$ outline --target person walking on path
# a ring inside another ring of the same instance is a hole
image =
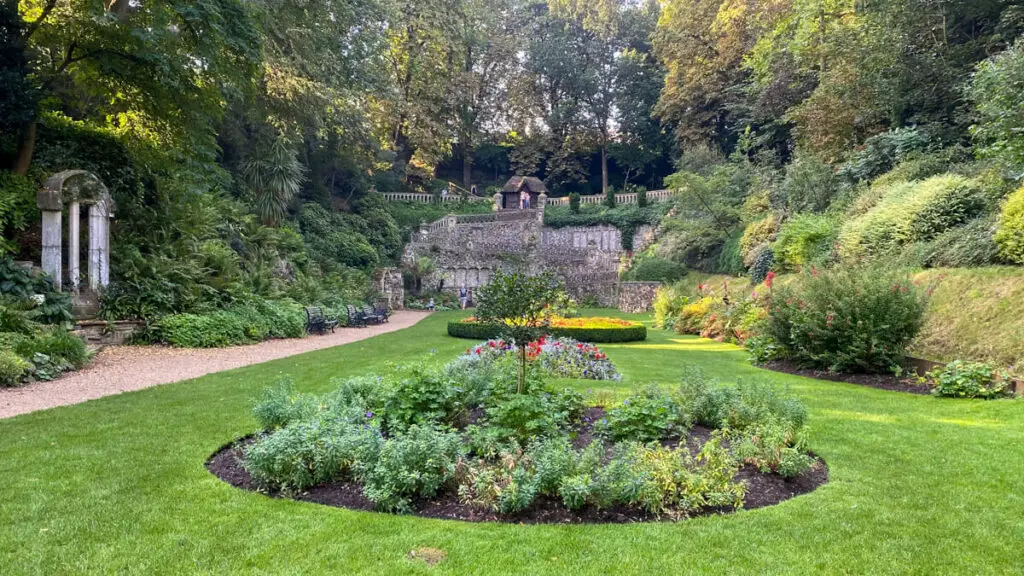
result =
[[[461,309],[465,310],[467,306],[468,296],[468,291],[466,285],[463,284],[459,290],[459,297]]]

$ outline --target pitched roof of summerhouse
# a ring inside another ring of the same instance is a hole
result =
[[[519,192],[525,187],[530,193],[539,194],[543,193],[546,194],[547,190],[543,182],[538,178],[534,177],[514,176],[506,183],[502,190],[503,193],[512,193]]]

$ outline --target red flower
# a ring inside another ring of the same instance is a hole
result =
[[[776,275],[774,271],[769,271],[766,276],[765,280],[765,284],[770,290],[773,286],[774,280]]]

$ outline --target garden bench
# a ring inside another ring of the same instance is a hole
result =
[[[364,327],[368,324],[364,314],[356,310],[356,308],[352,305],[347,305],[348,321],[348,325],[352,327]]]
[[[390,313],[386,305],[378,305],[375,309],[377,314],[381,317],[383,322],[389,322]]]
[[[321,307],[306,307],[305,310],[307,317],[307,323],[306,327],[307,333],[311,334],[315,332],[323,335],[329,329],[332,333],[339,324],[339,320],[333,318],[327,317]]]
[[[367,304],[363,306],[362,313],[367,322],[374,324],[382,324],[386,319],[385,315],[379,313],[373,306]]]

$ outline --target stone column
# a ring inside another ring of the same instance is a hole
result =
[[[42,247],[41,262],[43,270],[52,278],[55,291],[60,291],[62,287],[62,212],[58,210],[42,210]]]
[[[80,279],[80,206],[77,200],[72,200],[69,205],[68,239],[69,249],[69,259],[68,261],[71,290],[77,293],[78,291]]]
[[[109,206],[104,206],[103,235],[103,251],[101,265],[101,276],[100,283],[102,287],[108,286],[110,282],[110,235],[111,221],[113,214]]]
[[[545,193],[541,193],[538,197],[537,207],[538,213],[538,220],[543,224],[545,208],[547,204],[548,197]]]
[[[101,285],[105,255],[104,245],[106,241],[106,217],[100,203],[94,203],[89,205],[88,211],[89,221],[88,231],[89,241],[88,263],[89,285],[91,289],[98,290]]]

